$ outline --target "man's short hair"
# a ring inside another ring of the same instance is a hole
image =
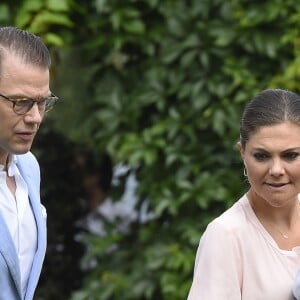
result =
[[[6,27],[0,27],[0,69],[1,67],[1,62],[4,57],[4,52],[13,53],[25,63],[31,64],[37,66],[41,68],[50,68],[51,62],[51,57],[48,49],[43,42],[40,37],[23,30],[15,27],[8,26]]]

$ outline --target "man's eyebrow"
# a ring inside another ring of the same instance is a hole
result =
[[[13,94],[6,97],[8,97],[14,99],[29,99],[38,100],[44,98],[53,96],[52,95],[52,93],[50,92],[48,92],[47,95],[44,96],[32,97],[22,94]]]
[[[20,94],[8,94],[10,95],[6,95],[7,97],[12,98],[29,98],[27,96]]]

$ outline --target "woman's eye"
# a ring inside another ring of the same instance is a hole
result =
[[[288,160],[292,160],[296,159],[299,155],[299,153],[295,152],[287,152],[289,153],[285,153],[283,156],[284,158]]]
[[[263,161],[269,158],[269,156],[267,154],[263,153],[256,153],[255,152],[254,157],[257,161]]]

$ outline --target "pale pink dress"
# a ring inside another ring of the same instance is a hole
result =
[[[291,251],[281,250],[273,239],[260,223],[250,205],[245,194],[240,200],[220,216],[211,222],[208,226],[200,241],[196,257],[193,282],[187,300],[289,300],[293,299],[292,292],[295,281],[296,272],[300,269],[300,247],[296,247]]]

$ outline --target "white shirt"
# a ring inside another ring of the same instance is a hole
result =
[[[8,172],[9,176],[14,176],[16,184],[16,192],[14,196],[6,185],[6,173],[3,169],[3,165],[0,165],[0,210],[9,230],[15,245],[16,251],[19,258],[21,277],[21,282],[23,297],[24,297],[27,285],[28,279],[37,245],[37,231],[34,216],[29,201],[28,192],[28,188],[19,171],[16,164],[16,156],[12,156],[8,165]]]
[[[224,213],[209,224],[201,239],[197,253],[194,273],[194,277],[188,300],[290,300],[294,299],[292,293],[296,274],[300,267],[300,247],[296,247],[289,251],[280,249],[269,233],[264,228],[257,218],[246,196],[243,196],[240,200]]]

